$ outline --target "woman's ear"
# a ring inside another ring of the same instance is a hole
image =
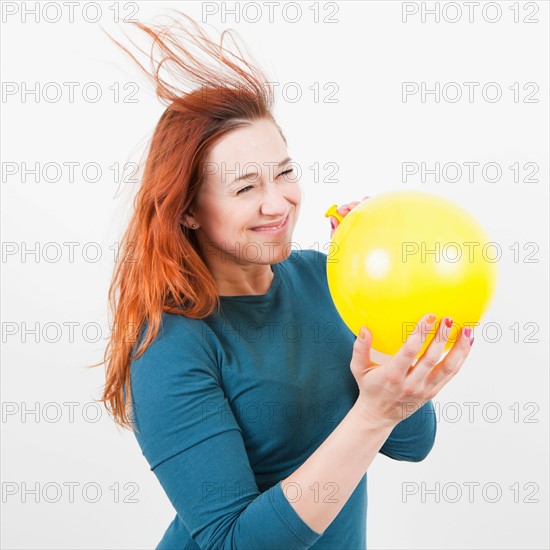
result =
[[[181,224],[191,229],[197,229],[199,225],[196,220],[194,216],[188,211],[182,215],[182,219]]]

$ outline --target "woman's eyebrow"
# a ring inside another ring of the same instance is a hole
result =
[[[250,176],[256,175],[257,173],[256,171],[252,171],[238,177],[234,180],[232,181],[230,185],[232,185],[237,182]],[[277,168],[279,168],[283,165],[292,160],[289,156],[278,163]]]

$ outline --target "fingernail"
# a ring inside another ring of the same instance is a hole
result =
[[[429,314],[426,319],[426,320],[428,324],[432,324],[434,323],[436,319],[436,315],[432,314]]]
[[[453,324],[453,319],[452,319],[448,317],[446,318],[445,319],[445,325],[448,327],[446,328],[451,328]]]
[[[333,228],[334,230],[336,226],[335,225],[334,219],[331,218],[330,221],[332,230]]]
[[[470,346],[472,346],[474,341],[474,338],[472,334],[472,337],[470,341]]]
[[[366,336],[366,332],[364,328],[365,327],[361,327],[359,334],[359,338],[362,340],[364,340]]]
[[[465,327],[463,331],[464,336],[471,342],[471,333],[472,329],[469,327]]]

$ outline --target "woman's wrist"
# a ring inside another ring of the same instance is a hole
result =
[[[373,432],[387,433],[389,435],[394,428],[399,423],[394,420],[381,418],[373,416],[372,413],[365,410],[361,395],[360,394],[350,412],[352,413],[363,426],[362,427],[367,430]]]

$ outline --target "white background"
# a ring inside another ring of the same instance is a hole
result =
[[[401,463],[379,455],[369,469],[368,547],[372,549],[537,549],[548,548],[548,92],[548,2],[519,2],[515,24],[513,2],[498,2],[483,14],[481,1],[470,23],[466,5],[458,4],[463,16],[452,24],[457,9],[442,1],[440,23],[430,14],[423,23],[420,10],[435,7],[435,2],[406,3],[414,13],[403,22],[404,5],[397,1],[320,3],[321,22],[314,22],[313,2],[301,3],[302,15],[294,24],[295,9],[275,8],[275,21],[269,24],[267,7],[259,2],[261,18],[255,23],[231,14],[209,16],[210,29],[235,28],[273,81],[299,84],[303,96],[297,103],[278,93],[275,115],[288,140],[290,155],[305,169],[302,177],[303,205],[293,240],[304,249],[329,243],[329,222],[323,215],[327,207],[396,189],[416,189],[440,193],[471,211],[502,250],[497,291],[483,321],[502,331],[496,342],[494,330],[478,331],[471,355],[458,377],[437,396],[438,434],[433,452],[421,463]],[[163,108],[132,61],[102,34],[99,23],[124,42],[123,23],[114,22],[113,2],[99,2],[103,13],[98,23],[87,22],[78,6],[71,24],[66,7],[59,22],[49,22],[56,10],[23,20],[21,4],[3,2],[1,80],[14,83],[20,91],[2,96],[2,492],[2,548],[153,548],[176,513],[148,466],[132,433],[118,430],[106,412],[93,405],[104,383],[104,367],[89,369],[85,366],[101,360],[108,330],[106,295],[114,265],[112,245],[119,241],[130,211],[134,185],[116,185],[110,165],[138,161]],[[498,163],[503,172],[499,181],[485,181],[478,166],[473,183],[466,174],[456,182],[414,176],[402,181],[403,163]],[[421,100],[420,93],[402,101],[402,83],[478,82],[473,101]],[[73,183],[66,172],[56,183],[8,171],[22,164],[78,162]],[[202,2],[139,2],[136,17],[145,23],[175,7],[201,21]],[[67,86],[59,102],[21,95],[22,82],[31,88],[36,84],[78,82],[74,103],[69,101]],[[127,82],[138,83],[137,103],[114,102],[111,86],[118,82],[122,91]],[[311,86],[318,81],[321,89],[327,83],[337,83],[336,103],[315,102]],[[326,169],[317,182],[309,165],[337,162],[336,182],[329,182]],[[537,164],[536,182],[526,182],[523,167],[516,183],[509,165]],[[96,183],[85,181],[80,169],[88,162],[100,163],[103,177]],[[82,98],[83,85],[98,82],[104,96],[94,104]],[[491,104],[480,91],[488,81],[500,84],[503,98]],[[537,103],[525,103],[527,82],[538,84]],[[94,250],[85,243],[99,243],[103,256],[93,263]],[[76,242],[74,262],[69,259],[67,242]],[[119,4],[121,18],[132,11],[125,2]],[[419,492],[404,498],[405,482]],[[59,243],[63,255],[55,260],[55,247],[46,243]],[[94,342],[97,324],[103,328],[103,339]],[[518,82],[519,103],[508,88]],[[38,244],[38,256],[20,253]],[[23,484],[41,492],[22,494]],[[66,483],[77,483],[72,500]],[[96,503],[94,486],[103,491]],[[494,503],[495,486],[503,493]],[[24,334],[38,324],[38,334]]]

